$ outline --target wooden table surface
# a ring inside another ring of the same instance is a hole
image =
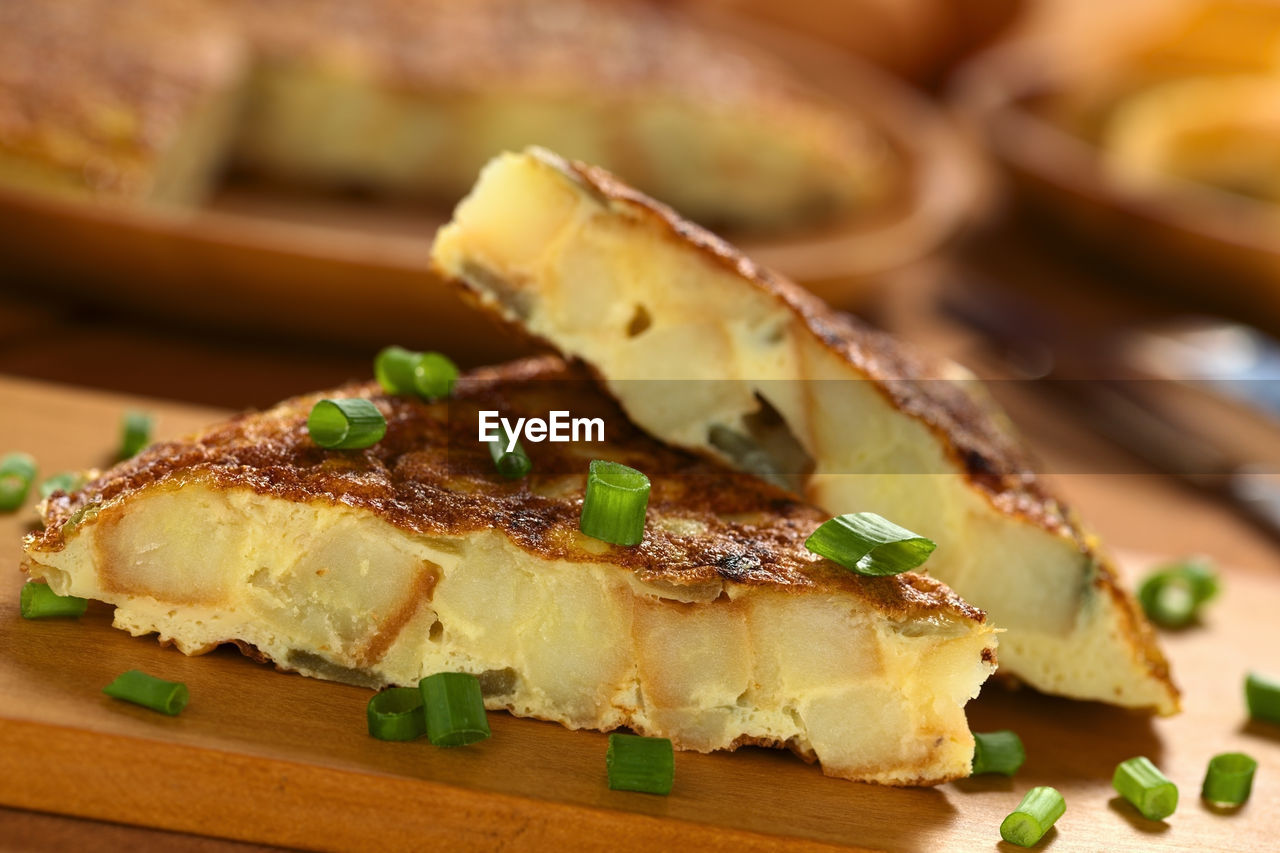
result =
[[[1280,549],[1218,502],[1134,464],[1088,429],[1088,413],[1068,409],[1025,384],[1001,384],[1000,395],[1062,493],[1135,572],[1155,558],[1202,552],[1220,561],[1228,588],[1203,627],[1163,638],[1187,698],[1182,716],[1156,721],[1100,706],[989,687],[969,708],[974,729],[1015,728],[1028,744],[1029,762],[1015,781],[979,778],[926,791],[900,791],[829,780],[791,757],[757,749],[715,756],[679,755],[677,792],[667,800],[607,792],[600,776],[601,736],[493,714],[502,771],[446,763],[428,747],[372,744],[360,733],[364,692],[275,673],[228,652],[191,660],[110,629],[106,609],[96,608],[79,624],[21,622],[14,610],[18,534],[31,516],[0,517],[0,588],[0,835],[0,848],[34,850],[158,848],[225,852],[263,849],[228,837],[311,847],[356,846],[342,828],[361,817],[408,846],[455,825],[435,818],[440,795],[479,821],[466,846],[496,848],[520,833],[521,849],[571,841],[616,849],[649,845],[772,846],[780,834],[808,840],[815,849],[833,844],[897,850],[1014,849],[998,843],[998,822],[1029,784],[1056,784],[1068,794],[1068,812],[1042,848],[1054,850],[1274,850],[1280,827],[1280,728],[1245,724],[1239,686],[1245,668],[1280,671]],[[219,416],[221,410],[266,406],[283,397],[369,375],[371,351],[319,341],[226,335],[42,300],[25,287],[0,292],[0,375],[0,398],[0,450],[35,449],[47,471],[100,463],[115,439],[115,417],[132,401],[83,387],[181,402],[141,402],[160,414],[159,433],[171,435]],[[1106,271],[1050,269],[1018,239],[973,244],[958,266],[920,268],[919,279],[890,293],[877,319],[911,339],[991,373],[981,341],[937,317],[932,291],[958,275],[1023,280],[1070,292],[1107,282]],[[205,698],[229,679],[243,695],[203,700],[177,723],[117,707],[97,694],[98,682],[136,662],[181,675]],[[1181,784],[1183,805],[1167,825],[1145,823],[1110,796],[1107,780],[1115,762],[1144,751]],[[1211,753],[1241,748],[1262,760],[1253,800],[1237,815],[1213,815],[1197,799],[1200,776]],[[280,697],[323,711],[330,727],[318,747],[314,720],[280,735],[261,732],[275,719],[242,698]],[[99,774],[95,763],[134,756],[141,741],[144,755],[188,773],[194,761],[204,781],[184,787],[175,775]],[[355,817],[344,804],[353,774],[402,806],[400,819],[382,822],[375,806]],[[59,725],[64,750],[44,759],[33,786],[31,725]],[[66,663],[56,679],[39,679],[29,663],[62,656]],[[38,710],[15,699],[32,689],[44,698]],[[320,803],[320,823],[305,822]]]
[[[361,731],[365,691],[275,673],[226,651],[193,660],[111,629],[106,608],[95,608],[79,623],[24,623],[15,613],[17,546],[0,551],[0,571],[13,577],[0,593],[0,803],[79,815],[91,821],[0,808],[0,836],[25,849],[63,849],[84,844],[224,850],[223,843],[173,831],[309,847],[356,848],[372,834],[400,847],[443,836],[471,847],[582,845],[626,849],[696,843],[711,849],[771,849],[785,836],[798,849],[972,850],[998,848],[998,822],[1030,784],[1054,784],[1067,794],[1068,812],[1042,847],[1054,850],[1272,850],[1280,821],[1280,729],[1245,723],[1239,684],[1246,668],[1280,671],[1280,570],[1274,545],[1223,508],[1154,474],[1105,475],[1071,462],[1113,452],[1041,400],[1014,396],[1015,415],[1051,468],[1092,472],[1058,475],[1057,485],[1114,546],[1127,550],[1126,568],[1140,569],[1153,557],[1207,550],[1225,564],[1227,591],[1202,628],[1164,638],[1179,680],[1188,691],[1183,715],[1156,721],[1106,707],[990,687],[969,708],[974,729],[1015,728],[1028,744],[1029,763],[1014,781],[978,778],[925,791],[887,789],[832,780],[785,754],[753,749],[730,755],[678,755],[676,792],[667,800],[607,791],[603,783],[603,736],[494,714],[494,741],[477,752],[442,753],[423,744],[391,745],[372,742]],[[140,405],[159,413],[158,435],[174,435],[218,416],[218,411],[4,378],[0,383],[0,449],[28,447],[49,470],[100,463],[115,440],[116,419],[125,406]],[[236,393],[236,372],[218,357],[219,345],[122,334],[108,325],[98,330],[98,344],[144,365],[149,349],[189,354],[182,364],[153,357],[155,374],[97,372],[108,384],[149,383],[163,396],[211,398]],[[1111,796],[1107,782],[1114,763],[1139,752],[1154,758],[1182,785],[1182,808],[1166,825],[1145,822]],[[96,692],[116,671],[136,665],[188,681],[199,700],[177,721],[118,706]],[[271,397],[369,372],[364,354],[314,362],[303,352],[261,360],[245,387]],[[1196,797],[1204,764],[1215,751],[1249,751],[1263,763],[1252,802],[1235,816],[1214,815]],[[0,519],[0,540],[13,543],[30,515]],[[167,827],[169,833],[103,824],[103,820]],[[202,362],[230,384],[203,383]],[[252,344],[228,363],[254,362]],[[301,717],[283,727],[278,720],[300,709]]]

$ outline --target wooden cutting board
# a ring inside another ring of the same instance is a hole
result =
[[[110,608],[94,604],[81,620],[24,621],[18,614],[20,535],[35,519],[31,507],[0,520],[0,690],[0,804],[274,844],[333,849],[461,844],[466,848],[787,850],[1013,850],[999,841],[998,824],[1030,785],[1053,784],[1067,797],[1067,813],[1041,846],[1053,850],[1276,850],[1280,831],[1280,727],[1246,723],[1241,684],[1249,667],[1280,674],[1280,575],[1230,570],[1225,593],[1202,628],[1165,637],[1176,675],[1186,692],[1184,713],[1158,721],[1101,705],[1056,699],[992,684],[969,708],[974,729],[1012,728],[1021,734],[1030,757],[1016,779],[979,778],[928,789],[894,789],[830,779],[785,752],[755,749],[716,755],[677,754],[675,788],[669,798],[614,792],[605,786],[605,735],[491,713],[492,740],[456,751],[375,741],[364,732],[367,691],[276,672],[227,650],[194,659],[110,628]],[[39,458],[43,474],[104,463],[116,442],[120,412],[139,404],[157,414],[157,437],[176,436],[220,417],[220,413],[0,377],[0,453],[22,448]],[[1116,762],[1141,753],[1153,758],[1181,787],[1181,809],[1166,823],[1148,823],[1114,797],[1108,782]],[[1215,814],[1197,798],[1204,767],[1213,753],[1246,751],[1261,762],[1252,801],[1235,815]],[[172,719],[110,700],[99,690],[116,675],[132,667],[189,684],[193,701],[182,715]]]

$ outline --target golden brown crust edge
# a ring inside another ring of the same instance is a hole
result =
[[[153,0],[143,3],[108,0],[62,0],[56,3],[0,2],[0,156],[43,168],[88,191],[108,197],[136,197],[152,191],[159,161],[186,125],[188,117],[238,85],[248,63],[243,41],[220,8],[203,0]]]
[[[521,548],[542,559],[608,563],[633,571],[640,580],[662,588],[707,590],[712,596],[725,585],[769,585],[785,589],[851,593],[886,617],[897,621],[936,616],[982,624],[986,616],[937,580],[913,572],[881,579],[858,576],[808,552],[803,541],[827,516],[780,489],[754,477],[662,445],[635,428],[585,373],[551,356],[473,371],[462,378],[451,401],[431,403],[385,394],[375,382],[362,383],[292,399],[266,412],[242,414],[181,441],[161,442],[101,475],[74,494],[55,493],[45,506],[45,531],[29,534],[24,545],[31,556],[65,547],[64,524],[85,507],[115,504],[152,487],[197,482],[217,488],[248,488],[260,494],[299,502],[321,501],[367,511],[410,533],[447,537],[497,527]],[[588,461],[601,455],[647,471],[653,483],[646,539],[634,548],[608,546],[579,534],[578,515]],[[576,415],[605,419],[606,444],[525,444],[536,473],[512,483],[497,475],[487,448],[475,439],[478,409],[495,408],[507,416],[545,416],[550,408],[568,408]],[[386,437],[374,447],[356,451],[328,451],[315,446],[304,429],[313,402],[324,397],[358,396],[373,400],[389,422]],[[695,535],[666,522],[695,525]]]

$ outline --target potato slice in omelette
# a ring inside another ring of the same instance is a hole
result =
[[[550,357],[471,373],[446,403],[387,396],[374,384],[348,386],[323,396],[367,396],[387,417],[386,438],[368,450],[326,451],[312,443],[304,427],[317,395],[297,398],[263,413],[242,415],[185,440],[159,443],[71,494],[55,493],[44,508],[46,529],[27,538],[24,568],[59,592],[115,604],[115,625],[138,636],[151,633],[193,655],[227,642],[285,669],[365,686],[410,685],[434,671],[463,671],[479,675],[488,707],[591,729],[631,728],[700,752],[752,744],[786,746],[834,776],[892,784],[931,784],[968,775],[973,747],[963,708],[994,668],[995,632],[982,615],[934,579],[913,573],[877,578],[857,576],[806,550],[803,541],[827,516],[756,477],[662,446],[636,429],[586,375]],[[590,459],[609,458],[645,471],[653,482],[644,541],[627,549],[584,536],[577,526]],[[524,443],[535,472],[522,480],[503,480],[477,434],[480,411],[544,418],[557,409],[605,421],[605,442]]]
[[[969,374],[951,363],[930,359],[830,308],[801,288],[753,264],[726,243],[596,168],[569,162],[541,148],[494,158],[436,239],[432,255],[440,273],[463,284],[484,306],[591,367],[636,425],[665,441],[774,478],[832,514],[873,510],[939,543],[929,569],[1009,632],[1001,640],[1002,669],[1045,692],[1168,713],[1178,710],[1178,695],[1151,629],[1097,544],[1043,484],[1001,414]]]

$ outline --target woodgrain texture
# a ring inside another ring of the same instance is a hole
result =
[[[764,849],[963,850],[1011,849],[999,842],[998,824],[1030,785],[1053,784],[1065,793],[1069,810],[1042,847],[1053,850],[1273,850],[1280,825],[1280,728],[1246,723],[1240,682],[1249,667],[1280,673],[1280,575],[1245,569],[1228,573],[1226,592],[1202,628],[1165,638],[1177,677],[1186,691],[1186,712],[1160,721],[1101,706],[990,686],[970,710],[974,729],[1013,728],[1023,736],[1030,758],[1018,777],[967,780],[930,790],[882,788],[830,779],[786,753],[749,749],[727,755],[678,754],[675,789],[668,799],[609,791],[605,783],[605,735],[491,713],[494,738],[475,747],[441,751],[424,742],[397,744],[374,741],[363,732],[366,691],[275,672],[225,650],[195,659],[111,629],[109,609],[97,604],[79,621],[24,622],[17,613],[19,536],[35,517],[30,509],[0,519],[0,691],[0,804],[258,842],[324,849],[361,849],[379,842],[398,848],[454,843],[469,849]],[[139,400],[0,378],[0,451],[20,448],[36,454],[45,473],[103,462],[115,443],[119,413]],[[1182,787],[1181,809],[1165,824],[1148,823],[1113,797],[1108,780],[1115,763],[1138,753],[1150,756]],[[1247,751],[1261,762],[1252,801],[1235,815],[1214,814],[1197,799],[1204,767],[1211,754],[1231,750]],[[120,671],[135,667],[189,683],[193,702],[179,718],[167,718],[107,699],[99,689]],[[141,401],[158,415],[157,435],[178,435],[219,417],[219,412]]]

